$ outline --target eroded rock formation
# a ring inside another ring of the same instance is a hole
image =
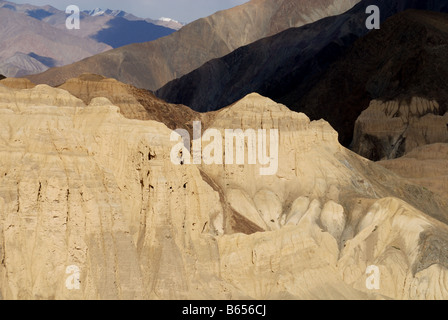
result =
[[[367,158],[377,160],[394,159],[402,156],[417,147],[437,143],[448,143],[448,113],[444,113],[437,101],[417,97],[413,97],[410,101],[398,101],[394,100],[385,102],[375,100],[371,102],[369,108],[364,111],[357,120],[355,124],[353,150],[357,153]]]
[[[170,158],[172,131],[160,122],[126,119],[108,98],[92,97],[88,104],[64,90],[41,85],[31,89],[14,89],[0,85],[0,292],[4,299],[187,299],[358,298],[448,298],[446,245],[448,230],[445,200],[423,188],[413,185],[380,166],[357,155],[339,145],[337,134],[325,121],[311,122],[305,115],[289,111],[286,107],[255,94],[251,95],[208,118],[204,126],[223,132],[227,129],[279,129],[279,162],[277,173],[271,176],[259,176],[260,165],[175,165]],[[369,290],[366,286],[366,267],[376,265],[381,273],[379,289]],[[69,266],[78,266],[80,273],[80,290],[69,290],[66,285]]]

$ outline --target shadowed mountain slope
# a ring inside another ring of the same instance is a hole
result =
[[[268,0],[253,0],[240,6],[218,12],[210,16],[193,22],[171,35],[155,41],[127,46],[110,51],[61,68],[54,68],[43,73],[29,77],[34,83],[44,83],[52,85],[58,85],[83,73],[89,72],[103,75],[140,88],[155,90],[172,80],[194,70],[209,60],[223,56],[242,46],[292,27],[298,27],[325,17],[343,13],[360,0],[280,0],[276,1]]]
[[[163,37],[172,34],[175,30],[153,24],[142,20],[134,21],[130,21],[121,17],[117,17],[107,22],[106,26],[90,37],[99,42],[107,44],[114,48],[116,48],[135,43],[149,42]]]
[[[365,26],[365,7],[373,2],[380,6],[383,20],[401,10],[410,7],[421,7],[423,3],[411,1],[385,1],[364,1],[345,14],[328,18],[300,28],[291,29],[241,48],[222,58],[213,60],[187,75],[171,82],[155,93],[166,101],[187,105],[198,111],[217,110],[254,91],[280,102],[297,111],[304,112],[313,119],[327,119],[339,132],[341,142],[348,147],[352,141],[355,121],[372,99],[393,97],[405,93],[408,98],[417,93],[434,98],[436,94],[440,99],[446,92],[445,88],[446,64],[441,63],[447,59],[446,40],[446,14],[420,11],[409,11],[390,18],[381,28],[355,41],[368,32]],[[427,9],[446,11],[448,7],[444,1],[425,3]]]

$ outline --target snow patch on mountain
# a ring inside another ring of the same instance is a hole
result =
[[[159,21],[170,22],[180,23],[179,21],[169,18],[165,17],[161,17],[160,19],[159,17]]]

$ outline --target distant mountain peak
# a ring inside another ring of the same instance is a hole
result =
[[[180,23],[179,21],[169,18],[165,17],[161,17],[160,16],[159,21],[167,22],[171,22]]]
[[[5,1],[0,1],[0,19],[3,25],[9,28],[3,28],[0,34],[0,73],[8,77],[18,77],[43,72],[49,68],[69,65],[75,62],[122,45],[151,41],[168,35],[174,32],[176,28],[160,26],[121,10],[115,10],[98,8],[81,12],[84,19],[81,32],[73,32],[65,28],[67,16],[65,11],[59,10],[49,5],[41,6],[26,4],[17,4]]]
[[[94,16],[100,15],[106,13],[100,8],[96,8],[92,10],[89,10],[83,11],[89,15]]]
[[[83,13],[93,17],[100,16],[107,16],[120,17],[125,18],[132,21],[140,20],[144,20],[150,23],[157,25],[166,27],[171,29],[178,30],[184,26],[185,24],[171,18],[166,17],[162,17],[156,20],[150,18],[144,19],[137,17],[132,14],[122,10],[114,10],[108,9],[96,8],[92,10],[84,10]]]
[[[127,12],[126,12],[122,10],[116,10],[106,9],[104,10],[100,8],[96,8],[92,10],[84,10],[83,12],[91,16],[95,16],[108,15],[112,16],[121,17],[127,15]]]

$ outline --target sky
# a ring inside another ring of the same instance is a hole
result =
[[[10,2],[19,3],[26,3],[36,5],[51,5],[59,9],[64,10],[69,5],[76,5],[82,10],[88,10],[96,8],[109,9],[119,9],[133,14],[139,17],[157,19],[161,17],[168,17],[178,21],[187,23],[212,14],[217,11],[227,9],[249,1],[247,0],[125,0],[127,1],[119,0],[9,0]]]

